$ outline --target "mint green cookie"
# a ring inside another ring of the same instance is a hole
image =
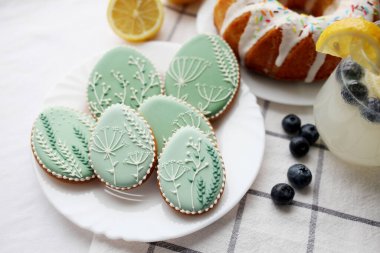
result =
[[[193,106],[174,97],[170,96],[159,95],[148,98],[139,109],[140,112],[150,125],[153,131],[157,144],[158,155],[161,151],[163,146],[164,146],[165,142],[175,131],[184,126],[193,126],[200,129],[208,135],[211,139],[216,140],[212,127],[206,118],[197,110]]]
[[[207,136],[198,129],[193,127],[183,127],[176,132],[169,140],[166,144],[160,157],[158,163],[158,177],[160,189],[163,196],[170,206],[183,213],[190,214],[199,214],[209,210],[217,203],[223,191],[225,182],[224,165],[221,157],[216,147],[207,137]]]
[[[52,107],[43,111],[35,122],[32,132],[32,146],[34,154],[40,165],[50,173],[57,177],[72,181],[83,181],[88,180],[94,177],[94,173],[90,165],[88,158],[88,142],[90,138],[90,132],[96,122],[91,117],[68,108],[58,107]]]
[[[87,94],[89,107],[91,112],[95,117],[99,117],[104,110],[113,104],[125,104],[135,109],[139,107],[142,102],[147,98],[153,95],[161,94],[162,84],[159,75],[152,63],[144,56],[135,50],[129,47],[118,47],[109,51],[99,60],[91,74],[88,86]]]
[[[153,137],[150,128],[146,122],[136,111],[129,107],[121,104],[116,104],[106,109],[99,119],[91,138],[90,147],[90,157],[92,166],[98,177],[110,187],[123,190],[140,186],[151,172],[155,157],[155,146]]]
[[[214,118],[220,115],[232,101],[238,89],[240,79],[238,62],[234,54],[226,42],[216,35],[198,35],[184,45],[182,47],[171,62],[169,69],[166,74],[165,85],[165,91],[167,95],[171,95],[186,101],[196,107],[206,116],[210,118]]]

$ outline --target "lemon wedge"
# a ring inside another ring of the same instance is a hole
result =
[[[161,28],[163,21],[163,6],[161,0],[110,0],[107,13],[108,21],[111,27],[116,34],[123,39],[132,42],[145,41],[155,36]]]
[[[324,30],[318,40],[316,46],[317,51],[323,53],[343,58],[350,56],[352,59],[363,67],[378,75],[380,72],[380,27],[373,23],[362,18],[347,18],[333,23]]]

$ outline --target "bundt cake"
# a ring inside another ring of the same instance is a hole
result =
[[[362,17],[371,21],[376,20],[378,16],[379,0],[260,0],[218,0],[214,10],[214,19],[215,25],[220,34],[229,44],[246,67],[254,71],[277,79],[290,80],[304,80],[308,82],[326,79],[339,63],[340,59],[329,55],[320,54],[315,51],[315,44],[322,31],[333,22],[348,17]]]

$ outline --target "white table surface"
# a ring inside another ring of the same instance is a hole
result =
[[[267,148],[262,169],[251,189],[238,206],[218,222],[192,235],[167,242],[137,243],[108,240],[76,227],[57,212],[47,201],[39,187],[32,168],[29,137],[32,124],[40,110],[43,97],[50,87],[72,69],[93,55],[124,43],[113,34],[106,21],[106,7],[108,1],[80,0],[58,0],[54,1],[40,0],[27,1],[17,0],[0,0],[0,120],[0,139],[2,143],[0,150],[0,252],[56,252],[267,252],[380,252],[380,168],[358,168],[341,162],[322,146],[313,147],[307,157],[297,161],[289,155],[287,138],[280,126],[281,118],[289,112],[298,113],[305,122],[313,122],[312,108],[284,106],[259,99],[264,114],[267,133]],[[279,182],[286,182],[286,169],[295,162],[302,162],[309,166],[314,175],[313,183],[306,191],[297,192],[293,206],[279,208],[274,206],[268,195],[272,186]],[[167,6],[164,26],[156,39],[182,43],[196,34],[195,17],[198,4],[185,7]]]

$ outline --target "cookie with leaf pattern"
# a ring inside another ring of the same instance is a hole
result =
[[[200,214],[208,211],[217,204],[223,192],[225,183],[225,173],[223,160],[215,144],[200,130],[193,127],[188,126],[179,129],[167,142],[160,156],[158,163],[158,175],[159,187],[162,195],[165,200],[171,207],[180,212],[186,214]]]
[[[171,62],[169,69],[166,74],[165,81],[165,91],[167,95],[171,95],[186,101],[196,107],[208,118],[215,118],[221,115],[231,103],[236,95],[240,82],[240,76],[238,62],[233,52],[229,46],[223,39],[216,35],[199,35],[194,38],[182,46]]]
[[[159,74],[149,59],[137,51],[130,47],[121,46],[113,49],[107,52],[98,62],[90,75],[87,92],[87,97],[90,111],[94,117],[99,117],[105,109],[114,104],[125,104],[135,109],[139,107],[144,100],[148,97],[162,93],[163,85]]]
[[[43,111],[36,120],[33,127],[31,141],[34,155],[41,167],[51,174],[58,178],[73,181],[85,181],[95,177],[93,170],[90,165],[88,157],[88,144],[90,137],[90,131],[94,126],[95,122],[92,117],[68,108],[58,107],[52,107]]]
[[[100,180],[113,188],[123,190],[134,188],[142,184],[152,172],[156,157],[155,141],[150,128],[146,121],[140,115],[137,111],[128,106],[120,104],[115,104],[106,109],[99,119],[97,124],[92,134],[90,145],[90,160],[92,167]]]
[[[139,111],[148,122],[152,129],[157,143],[157,150],[159,155],[163,147],[168,138],[176,131],[183,126],[193,126],[202,130],[209,137],[216,142],[216,138],[212,127],[207,118],[193,106],[183,101],[172,96],[159,95],[157,96],[153,96],[149,98],[143,103],[139,109]]]

